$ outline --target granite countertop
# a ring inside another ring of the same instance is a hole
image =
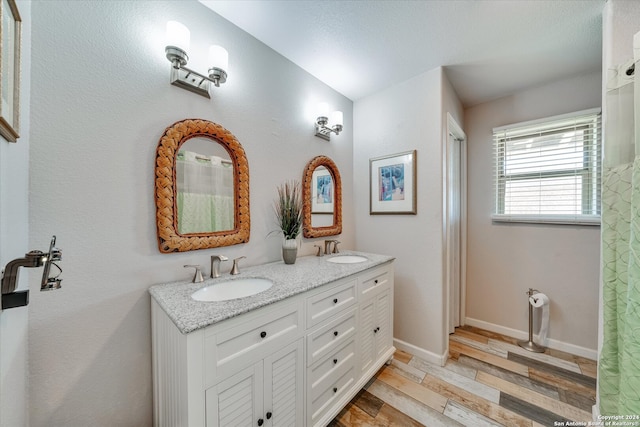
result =
[[[326,255],[322,257],[312,256],[299,257],[293,265],[285,265],[282,261],[242,268],[240,274],[232,276],[227,273],[219,278],[206,280],[200,283],[193,283],[184,281],[155,285],[149,289],[150,294],[163,309],[182,333],[186,334],[230,318],[265,306],[382,264],[392,261],[395,257],[352,251],[343,251],[339,254]],[[271,280],[274,284],[267,290],[252,296],[220,302],[204,302],[192,300],[191,294],[203,287],[241,278],[263,278]],[[327,262],[328,258],[341,255],[358,255],[366,257],[367,261],[350,264],[340,264]]]

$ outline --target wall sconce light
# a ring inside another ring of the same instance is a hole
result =
[[[209,61],[210,67],[206,76],[186,67],[188,60],[187,50],[189,49],[190,37],[190,33],[187,27],[176,21],[168,21],[166,29],[166,44],[165,51],[167,59],[171,62],[171,84],[188,90],[210,99],[210,83],[212,83],[217,87],[226,82],[228,65],[228,53],[223,47],[212,45],[209,50]]]
[[[330,135],[333,131],[337,136],[343,129],[343,113],[340,111],[334,111],[329,116],[329,108],[327,103],[320,103],[318,106],[318,116],[315,123],[315,127],[316,131],[315,136],[319,137],[327,141],[330,141]]]

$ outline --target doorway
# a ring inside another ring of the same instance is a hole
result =
[[[466,178],[467,163],[466,135],[451,115],[447,113],[447,135],[445,151],[445,166],[444,183],[445,201],[444,212],[446,236],[445,245],[445,281],[448,299],[447,309],[448,315],[448,333],[454,333],[456,327],[464,325],[466,286]]]

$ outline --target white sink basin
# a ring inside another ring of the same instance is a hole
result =
[[[327,259],[328,262],[342,264],[347,264],[358,263],[363,262],[369,260],[365,257],[356,255],[339,255]]]
[[[242,279],[232,280],[208,286],[194,292],[191,296],[194,300],[211,302],[216,301],[223,301],[247,297],[260,293],[270,288],[274,284],[270,280],[258,278],[244,278]]]

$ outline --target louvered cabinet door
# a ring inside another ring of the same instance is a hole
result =
[[[392,311],[392,301],[389,289],[386,290],[375,298],[375,331],[374,335],[375,345],[375,359],[377,360],[382,357],[391,346],[393,340],[391,327],[392,323],[391,315]]]
[[[361,303],[359,311],[359,342],[360,366],[361,372],[366,372],[372,367],[374,360],[374,356],[376,351],[375,347],[376,343],[375,338],[376,318],[376,298],[369,298]]]
[[[264,411],[263,418],[266,426],[283,427],[297,427],[303,425],[303,405],[304,385],[303,380],[304,370],[303,339],[299,339],[264,360]]]
[[[262,361],[241,371],[206,391],[206,427],[255,427],[263,412],[263,370]]]

